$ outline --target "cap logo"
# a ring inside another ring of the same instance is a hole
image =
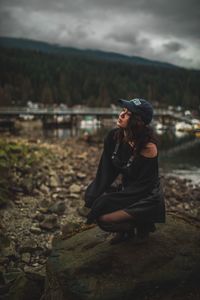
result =
[[[135,102],[133,103],[137,106],[141,105],[141,101],[138,99],[133,99],[132,102]]]

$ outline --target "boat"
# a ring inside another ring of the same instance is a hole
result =
[[[100,119],[99,121],[98,119],[91,116],[88,116],[86,117],[82,120],[81,120],[80,124],[80,128],[82,129],[89,128],[99,128],[101,125]]]
[[[175,129],[176,131],[180,131],[189,132],[193,130],[193,125],[182,121],[181,122],[177,122],[175,125]]]

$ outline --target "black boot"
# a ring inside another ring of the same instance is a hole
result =
[[[125,231],[117,232],[114,237],[110,240],[110,244],[115,244],[126,241],[132,239],[136,238],[135,237],[135,228],[131,228],[131,231],[130,229],[127,231]]]
[[[125,241],[129,239],[130,238],[127,232],[117,232],[114,237],[110,240],[110,244],[112,245],[120,243]]]
[[[156,228],[154,224],[155,223],[144,223],[146,224],[141,224],[138,226],[137,227],[137,237],[140,239],[147,239],[149,236],[150,232],[155,232]]]

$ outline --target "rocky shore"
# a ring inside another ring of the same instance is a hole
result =
[[[46,267],[45,292],[45,300],[119,300],[123,299],[128,300],[195,300],[200,299],[199,277],[200,267],[200,243],[199,228],[175,216],[167,216],[166,224],[156,224],[157,230],[149,236],[147,240],[143,241],[132,238],[123,243],[117,245],[111,245],[109,241],[111,237],[107,232],[103,232],[97,226],[77,234],[67,239],[54,239],[52,252],[47,261]]]
[[[74,138],[63,141],[46,142],[41,140],[36,140],[16,138],[5,138],[0,140],[0,216],[1,220],[0,225],[0,299],[43,299],[46,264],[47,259],[51,252],[53,237],[67,238],[77,232],[83,231],[86,227],[84,224],[86,211],[84,207],[84,193],[87,186],[94,176],[102,148],[102,144],[89,144],[85,141]],[[185,180],[161,174],[166,201],[166,205],[168,214],[176,215],[190,223],[200,227],[200,189],[189,180]],[[27,298],[26,291],[32,287],[35,292]]]

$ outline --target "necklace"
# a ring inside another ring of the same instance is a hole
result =
[[[129,159],[126,164],[123,165],[119,158],[117,156],[117,152],[119,148],[120,143],[118,142],[117,142],[113,153],[111,158],[112,158],[113,161],[116,166],[120,168],[125,169],[129,167],[130,167],[130,166],[132,163],[134,159],[134,155],[131,155]],[[134,149],[134,146],[130,146],[133,147]]]
[[[135,144],[134,142],[128,142],[128,143],[134,150]]]

